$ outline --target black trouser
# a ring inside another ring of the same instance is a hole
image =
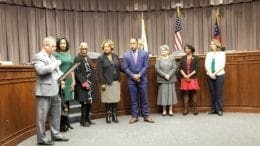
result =
[[[80,102],[81,106],[81,119],[80,124],[82,125],[86,122],[90,122],[90,116],[91,104],[90,103]]]
[[[222,97],[223,91],[224,79],[224,75],[220,75],[222,76],[216,76],[216,79],[212,79],[208,77],[209,86],[210,90],[211,98],[211,105],[212,111],[223,111],[223,95]]]

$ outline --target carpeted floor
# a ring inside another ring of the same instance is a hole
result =
[[[139,118],[139,122],[130,125],[128,122],[131,116],[119,116],[120,123],[116,124],[114,123],[110,124],[106,124],[104,118],[94,120],[96,125],[89,127],[80,127],[78,123],[73,124],[74,129],[62,134],[69,138],[69,142],[55,142],[55,145],[60,146],[260,146],[260,114],[252,113],[224,113],[224,116],[210,115],[206,113],[201,113],[197,116],[190,114],[184,117],[180,112],[172,117],[168,116],[164,117],[159,114],[152,114],[151,117],[156,121],[153,124],[144,122],[142,118]],[[35,135],[19,144],[18,146],[32,146],[37,145]]]

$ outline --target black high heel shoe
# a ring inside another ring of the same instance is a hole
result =
[[[165,112],[164,112],[160,115],[165,116],[168,114]]]
[[[193,111],[193,115],[196,115],[194,116],[198,115],[198,113],[197,108],[194,108]]]
[[[70,129],[74,129],[69,123],[68,128]]]
[[[184,114],[182,115],[186,116],[188,113],[188,111],[182,113]]]
[[[217,111],[211,111],[207,114],[217,114]]]
[[[60,127],[60,132],[66,132],[70,129],[66,126],[61,128]]]

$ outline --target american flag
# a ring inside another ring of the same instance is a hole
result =
[[[217,18],[216,19],[216,20],[214,28],[214,39],[218,40],[221,44],[221,38],[220,31]]]
[[[177,51],[182,49],[182,39],[180,31],[181,33],[181,22],[179,16],[177,16],[176,20],[175,33],[175,37],[174,35],[175,42],[174,51]]]

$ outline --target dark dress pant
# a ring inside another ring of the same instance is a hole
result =
[[[138,116],[138,101],[140,101],[141,113],[144,118],[147,118],[149,115],[148,99],[147,88],[147,83],[143,84],[137,83],[135,84],[128,84],[129,92],[130,92],[131,106],[131,111],[132,117],[137,118]],[[139,97],[140,99],[140,100],[138,99]],[[139,94],[138,92],[139,90]]]
[[[224,75],[220,75],[222,76],[216,76],[216,79],[211,79],[209,76],[208,79],[209,84],[211,99],[211,104],[212,108],[211,111],[222,111],[223,113],[223,95],[222,97],[223,91],[224,79]]]

